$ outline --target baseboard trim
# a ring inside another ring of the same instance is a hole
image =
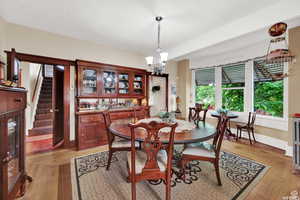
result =
[[[291,146],[287,145],[286,148],[285,155],[288,156],[293,157],[293,146]]]
[[[264,135],[257,133],[255,133],[255,135],[256,141],[273,147],[284,150],[285,151],[285,155],[288,156],[292,157],[293,156],[292,153],[293,153],[292,146],[289,146],[287,142],[283,140],[279,139]],[[242,138],[248,139],[248,133],[247,133],[243,131],[242,134]],[[232,132],[236,133],[236,129],[232,128]]]

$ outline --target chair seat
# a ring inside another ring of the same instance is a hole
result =
[[[236,127],[239,128],[247,128],[248,126],[248,124],[246,123],[240,123],[236,124]]]
[[[197,147],[205,149],[212,151],[213,151],[213,147],[214,149],[213,145],[207,142],[196,142],[198,143],[194,143],[186,144],[185,148],[186,147]]]
[[[142,173],[142,171],[145,165],[147,158],[147,154],[143,151],[136,151],[136,155],[135,166],[136,166],[135,168],[136,174],[138,174]],[[160,169],[161,172],[163,172],[166,170],[167,166],[167,152],[164,150],[160,150],[157,155],[157,159],[158,165]],[[127,157],[128,159],[129,169],[131,173],[131,152],[128,152]]]
[[[131,146],[131,141],[129,140],[117,140],[119,141],[114,141],[112,144],[112,148],[122,148],[126,147],[130,148]],[[135,147],[139,147],[139,143],[137,142],[135,142]]]
[[[183,152],[181,153],[184,155],[200,156],[201,157],[215,158],[216,156],[214,150],[213,145],[210,144],[205,142],[200,142],[202,143],[196,143],[187,145]]]

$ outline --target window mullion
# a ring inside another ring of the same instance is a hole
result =
[[[216,67],[215,70],[215,85],[216,83],[215,96],[216,108],[222,108],[222,68],[220,67]]]
[[[244,112],[249,113],[247,112],[251,112],[254,110],[253,107],[253,103],[254,83],[254,75],[253,73],[254,67],[253,67],[254,65],[252,60],[251,60],[245,63],[245,81],[244,98]]]
[[[283,117],[284,119],[288,119],[288,77],[285,77],[283,80],[284,87],[283,92]],[[283,72],[284,74],[288,73],[288,65],[289,65],[288,63],[284,63]]]

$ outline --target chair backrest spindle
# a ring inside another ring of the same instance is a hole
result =
[[[158,165],[157,156],[159,151],[163,149],[167,150],[168,159],[168,163],[171,162],[173,151],[174,140],[175,128],[177,127],[177,123],[173,124],[162,123],[154,121],[150,121],[152,122],[146,123],[129,124],[129,126],[131,130],[131,145],[132,143],[131,155],[132,161],[131,159],[132,165],[132,173],[136,173],[134,168],[135,164],[136,150],[134,147],[134,144],[136,140],[135,131],[135,129],[139,128],[143,128],[146,132],[146,136],[142,144],[142,149],[146,153],[147,157],[147,159],[142,171],[144,173],[148,173],[146,172],[153,173],[154,171],[158,171],[160,170]],[[167,127],[168,127],[172,130],[169,133],[169,141],[166,149],[165,147],[160,140],[159,134],[161,129]]]

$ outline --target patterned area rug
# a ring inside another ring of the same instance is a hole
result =
[[[185,182],[173,175],[172,180],[172,199],[185,200],[201,199],[206,200],[225,200],[244,199],[251,189],[253,189],[266,172],[268,168],[267,166],[231,153],[221,152],[220,169],[222,186],[218,186],[213,165],[207,162],[194,161],[190,163],[187,171]],[[127,173],[126,162],[126,152],[121,152],[114,154],[109,172],[105,169],[107,162],[108,152],[100,152],[98,153],[79,157],[72,159],[71,164],[72,189],[73,195],[73,200],[98,200],[102,199],[109,200],[131,200],[131,184],[126,182]],[[151,200],[156,199],[165,199],[165,187],[164,183],[160,181],[154,182],[149,182],[145,181],[137,184],[137,199]],[[179,153],[175,153],[175,160],[179,158]]]

